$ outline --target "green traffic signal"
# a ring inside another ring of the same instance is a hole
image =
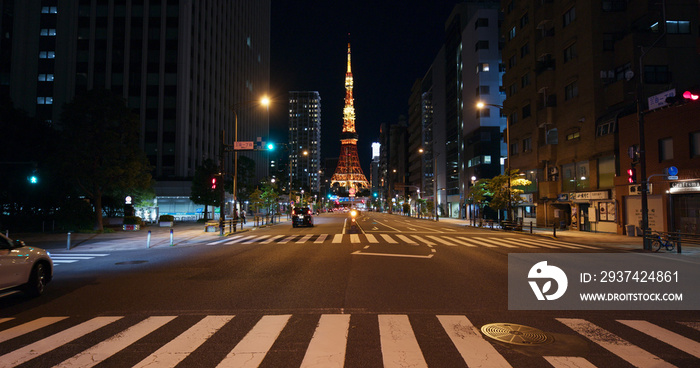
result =
[[[28,180],[30,184],[37,184],[38,182],[38,177],[35,175],[33,175],[29,177]]]
[[[275,148],[274,144],[272,143],[268,143],[267,145],[267,149],[270,150],[274,150]]]

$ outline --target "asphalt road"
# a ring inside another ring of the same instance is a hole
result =
[[[314,228],[295,228],[286,223],[224,238],[205,236],[182,246],[102,252],[71,249],[75,262],[57,264],[54,279],[43,296],[31,300],[17,294],[0,299],[0,367],[92,366],[99,363],[99,367],[155,366],[204,367],[226,366],[237,367],[425,367],[510,366],[519,367],[566,366],[629,367],[664,366],[697,367],[700,360],[700,313],[696,311],[658,311],[508,310],[508,255],[512,253],[621,253],[619,249],[541,240],[511,234],[376,213],[361,213],[358,230],[348,228],[345,214],[317,215]],[[517,330],[520,324],[537,330],[511,333],[509,337],[533,334],[533,341],[544,335],[545,342],[518,345],[487,338],[478,329],[490,323],[503,323]],[[57,242],[56,252],[65,245]]]

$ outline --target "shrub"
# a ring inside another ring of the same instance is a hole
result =
[[[174,216],[172,215],[161,215],[159,218],[159,222],[174,222]]]
[[[124,219],[124,224],[127,225],[141,225],[142,221],[143,220],[139,217],[135,216],[125,216]]]

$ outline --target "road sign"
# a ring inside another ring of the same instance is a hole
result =
[[[669,180],[678,180],[678,176],[669,175],[667,178]]]
[[[349,195],[352,197],[356,196],[355,195],[355,188],[350,188],[349,191]]]
[[[678,171],[677,167],[673,166],[667,168],[667,175],[672,176],[677,176],[678,172]]]
[[[253,150],[254,148],[254,142],[252,141],[237,141],[235,142],[234,143],[234,150]]]

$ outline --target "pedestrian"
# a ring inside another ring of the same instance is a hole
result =
[[[246,216],[245,211],[242,211],[241,214],[241,220],[243,224],[246,224]]]

